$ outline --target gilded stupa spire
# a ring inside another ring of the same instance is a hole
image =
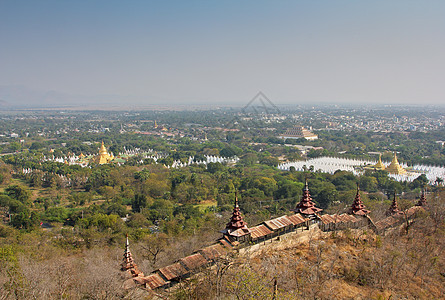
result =
[[[385,170],[386,167],[385,166],[382,162],[381,158],[381,154],[379,154],[379,158],[378,162],[374,165],[374,168],[378,170]]]
[[[108,153],[106,149],[103,141],[101,141],[101,146],[99,150],[99,154],[104,155],[108,155]]]
[[[99,150],[99,154],[98,154],[95,159],[98,164],[106,164],[112,161],[114,158],[113,156],[109,154],[105,146],[103,141],[102,140],[101,145]]]
[[[388,173],[393,174],[398,174],[396,175],[405,174],[406,172],[406,170],[402,167],[400,165],[397,159],[396,153],[394,151],[394,156],[391,163],[387,168]]]

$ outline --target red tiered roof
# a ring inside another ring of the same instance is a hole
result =
[[[426,194],[425,196],[425,191],[423,188],[422,192],[421,197],[416,205],[417,206],[423,206],[423,207],[427,205]]]
[[[298,203],[296,207],[293,211],[297,213],[305,214],[306,215],[310,215],[321,212],[324,209],[322,209],[315,207],[315,203],[313,202],[309,191],[308,186],[307,180],[306,179],[305,187],[303,190],[303,195],[300,202]]]
[[[353,203],[349,212],[351,214],[366,216],[370,211],[365,208],[365,206],[361,200],[359,186],[357,183],[357,191],[355,199]]]
[[[235,202],[233,211],[232,216],[229,222],[226,226],[225,231],[226,233],[230,233],[239,229],[247,229],[247,223],[244,221],[239,208],[237,195],[235,195]]]
[[[398,214],[402,214],[403,213],[399,210],[396,198],[396,194],[394,191],[394,196],[393,201],[390,207],[387,212],[388,217],[389,216]]]
[[[126,236],[126,248],[123,256],[122,269],[124,271],[130,271],[131,275],[135,277],[144,275],[138,268],[132,257],[132,255],[130,251],[129,246],[128,233]]]

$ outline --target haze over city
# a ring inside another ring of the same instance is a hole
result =
[[[0,1],[0,107],[27,106],[58,106],[82,104],[112,105],[243,105],[261,90],[278,105],[318,103],[323,104],[341,103],[416,105],[440,105],[444,103],[445,87],[443,80],[445,76],[445,1],[279,1],[232,1],[216,2],[194,1],[87,1],[6,1]]]

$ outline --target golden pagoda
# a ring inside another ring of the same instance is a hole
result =
[[[101,146],[99,150],[99,156],[98,154],[95,158],[95,162],[96,162],[99,164],[106,164],[112,161],[114,158],[112,155],[108,154],[103,142],[102,140]]]
[[[395,152],[394,155],[393,159],[391,163],[386,169],[387,172],[391,174],[395,174],[399,175],[407,173],[406,172],[406,170],[402,167],[399,165],[396,154]]]
[[[378,170],[385,170],[386,168],[384,164],[382,162],[381,158],[381,154],[379,155],[379,159],[377,163],[377,165],[376,163],[373,167]]]

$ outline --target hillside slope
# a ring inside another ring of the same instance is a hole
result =
[[[172,294],[178,299],[273,299],[276,279],[276,299],[445,299],[445,243],[444,198],[440,197],[435,203],[431,203],[429,209],[414,220],[407,229],[406,224],[382,236],[376,235],[372,232],[360,230],[347,230],[340,232],[323,233],[299,245],[278,249],[268,247],[258,252],[231,257],[219,262],[215,268],[181,284],[168,294],[171,298]]]

